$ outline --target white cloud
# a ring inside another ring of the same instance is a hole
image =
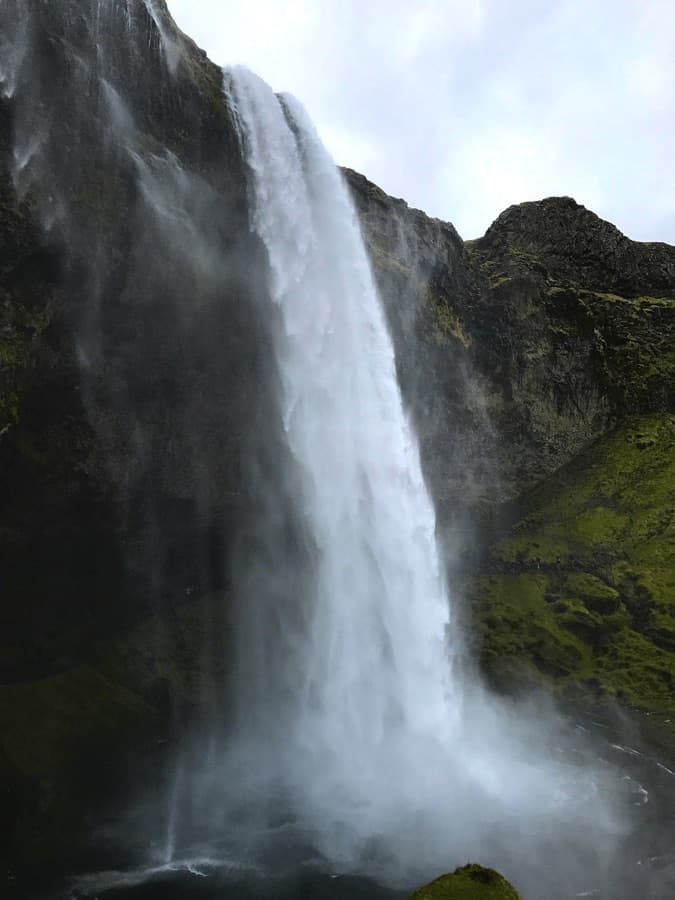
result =
[[[553,194],[569,194],[615,223],[633,238],[675,241],[675,92],[675,4],[670,0],[551,0],[416,0],[342,0],[341,4],[309,0],[259,0],[254,5],[236,0],[168,0],[178,24],[201,44],[218,63],[246,63],[278,90],[290,91],[304,103],[337,162],[355,167],[391,193],[453,223],[467,238],[480,234],[506,205]]]

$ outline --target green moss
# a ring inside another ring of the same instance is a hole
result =
[[[63,859],[86,839],[89,798],[82,790],[83,773],[92,777],[118,758],[120,751],[147,736],[157,719],[156,711],[126,688],[107,679],[90,666],[80,666],[43,679],[0,686],[0,793],[4,800],[0,816],[0,843],[14,859],[31,862]]]
[[[197,91],[208,113],[216,121],[226,126],[232,133],[236,133],[231,117],[231,113],[227,106],[223,89],[222,69],[210,61],[204,52],[195,46],[193,42],[181,34],[174,35],[175,43],[174,47],[177,54],[177,74],[181,77],[187,78],[191,83],[191,87]],[[194,136],[186,135],[185,145],[194,140]]]
[[[10,341],[6,339],[0,339],[0,366],[12,366],[16,364],[19,358],[19,351],[15,342]]]
[[[477,239],[464,241],[464,246],[468,257],[472,264],[478,267],[482,274],[488,278],[492,277],[496,274],[492,271],[500,265],[498,261],[480,253],[477,246]]]
[[[580,294],[591,299],[591,300],[631,305],[636,307],[649,306],[674,307],[675,301],[671,298],[664,298],[647,296],[627,297],[611,293],[607,293],[585,290],[579,290]]]
[[[513,279],[509,276],[501,274],[497,275],[490,275],[488,282],[488,286],[492,289],[498,288],[502,285],[511,281]]]
[[[460,341],[464,347],[469,347],[472,341],[457,314],[450,308],[445,300],[428,287],[425,297],[425,301],[432,311],[433,317],[433,325],[432,336],[435,343],[440,346],[448,343],[450,337]]]
[[[474,864],[469,864],[457,869],[454,873],[441,876],[429,884],[418,889],[411,896],[411,900],[519,900],[519,894],[497,871]]]
[[[52,310],[48,303],[40,307],[31,307],[24,302],[25,297],[19,300],[7,291],[0,289],[0,390],[0,436],[8,431],[8,426],[16,425],[20,418],[21,394],[31,366],[31,357],[34,343],[50,323],[52,318]]]
[[[9,390],[4,392],[0,392],[0,421],[0,425],[3,434],[7,429],[7,425],[16,425],[19,421],[19,398],[16,390]],[[4,417],[4,422],[1,421]]]
[[[91,800],[82,791],[83,775],[96,781],[97,773],[115,765],[121,751],[132,752],[144,746],[148,738],[166,733],[169,696],[195,703],[205,696],[200,663],[205,641],[214,624],[206,614],[204,602],[141,623],[102,646],[91,648],[91,664],[78,666],[49,677],[0,686],[0,796],[4,797],[0,815],[0,843],[17,860],[61,860],[88,845],[87,817],[91,812]],[[0,653],[10,665],[13,658],[4,651]]]
[[[589,544],[608,545],[620,540],[622,534],[629,524],[629,518],[606,506],[597,506],[583,511],[575,519],[573,526],[575,536],[578,541]]]
[[[524,573],[509,575],[495,575],[480,579],[477,585],[477,611],[483,634],[482,663],[495,686],[507,686],[500,683],[514,678],[526,677],[527,669],[533,666],[552,677],[563,677],[587,667],[588,651],[575,635],[567,632],[549,601],[551,580],[548,576]]]
[[[675,638],[675,418],[667,413],[631,418],[527,498],[523,517],[491,551],[493,572],[474,579],[472,593],[483,646],[483,661],[489,675],[498,681],[504,672],[536,669],[563,692],[582,687],[655,715],[672,713],[675,672],[673,657]]]
[[[568,284],[546,286],[546,297],[551,299],[551,312],[559,310],[563,319],[573,310],[582,315],[594,333],[596,350],[602,357],[608,380],[612,386],[613,402],[620,411],[670,409],[670,399],[675,388],[675,341],[673,337],[673,314],[675,310],[675,300],[671,298],[646,296],[624,297],[616,294],[584,290]],[[556,320],[550,330],[564,339],[572,338],[579,334],[578,322],[574,316],[566,325]]]
[[[91,801],[82,791],[83,773],[96,781],[99,772],[115,765],[121,751],[133,753],[167,729],[171,699],[190,704],[203,703],[208,694],[204,680],[203,655],[218,624],[212,612],[221,605],[208,596],[199,601],[138,623],[135,627],[90,650],[91,662],[44,678],[0,686],[0,821],[0,845],[9,849],[14,860],[61,860],[86,844]],[[16,650],[0,649],[0,658],[10,665],[16,661]],[[209,668],[209,676],[219,678],[222,653]]]
[[[152,708],[126,688],[112,682],[90,667],[82,666],[44,679],[0,686],[0,752],[9,763],[25,775],[53,775],[63,770],[91,744],[117,740],[131,728],[152,719],[155,714]]]
[[[541,268],[542,264],[540,256],[532,252],[521,245],[517,239],[512,239],[507,242],[506,250],[510,258],[526,268],[534,267],[536,269]]]
[[[493,557],[508,564],[523,564],[529,567],[538,568],[555,564],[563,558],[567,552],[568,548],[563,529],[559,529],[557,535],[554,529],[549,532],[542,531],[534,535],[528,528],[521,525],[517,527],[493,549]]]
[[[585,572],[572,572],[566,577],[565,588],[573,597],[580,598],[589,610],[596,612],[610,614],[618,610],[620,602],[620,596],[618,591],[595,576]]]

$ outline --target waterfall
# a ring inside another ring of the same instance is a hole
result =
[[[302,513],[315,546],[311,593],[301,624],[280,625],[297,630],[297,653],[270,680],[285,687],[289,702],[280,708],[298,731],[322,753],[348,739],[360,761],[374,775],[379,753],[399,731],[422,735],[452,730],[456,688],[449,676],[446,641],[450,613],[434,536],[434,512],[422,475],[416,442],[404,412],[396,379],[393,351],[355,216],[339,174],[300,106],[290,97],[277,98],[262,81],[242,68],[225,74],[232,102],[238,113],[242,140],[252,174],[255,226],[269,253],[272,298],[282,313],[277,349],[282,382],[282,413],[291,454],[299,470]],[[253,648],[246,647],[243,656],[253,659]],[[269,698],[252,697],[249,702],[269,702]],[[255,617],[255,597],[248,608]]]
[[[434,533],[434,513],[421,471],[417,445],[403,409],[396,378],[393,351],[353,209],[338,172],[300,106],[290,97],[277,98],[257,76],[239,68],[225,72],[226,90],[238,115],[241,138],[251,172],[254,225],[269,254],[271,295],[281,314],[276,350],[281,377],[281,403],[288,444],[299,474],[297,502],[313,545],[305,575],[304,607],[297,616],[259,607],[256,595],[247,597],[239,647],[240,696],[248,719],[263,707],[265,730],[282,735],[294,769],[323,773],[304,789],[317,796],[329,792],[356,811],[370,795],[383,795],[390,780],[400,776],[403,756],[428,740],[451,739],[457,729],[458,690],[450,675],[449,658],[456,640],[449,629],[449,608]],[[280,640],[289,651],[280,655],[273,649]],[[286,579],[284,570],[272,573],[273,579]],[[247,620],[265,618],[262,629]]]
[[[529,747],[519,727],[475,685],[463,685],[457,669],[461,640],[451,611],[435,536],[434,510],[421,471],[419,452],[397,385],[392,345],[356,218],[344,183],[301,106],[292,97],[275,95],[257,76],[240,67],[224,70],[225,96],[236,115],[242,151],[248,163],[253,226],[268,252],[270,293],[278,316],[275,351],[280,379],[280,401],[291,465],[280,477],[292,482],[296,512],[306,528],[301,552],[279,549],[280,530],[260,522],[261,553],[247,557],[237,627],[236,692],[241,717],[231,741],[225,779],[243,791],[239,807],[261,805],[273,821],[281,802],[287,815],[335,865],[399,872],[489,852],[497,859],[509,839],[498,824],[517,818],[533,845],[556,834],[562,845],[585,816],[597,826],[608,821],[592,777],[547,760],[544,748]]]

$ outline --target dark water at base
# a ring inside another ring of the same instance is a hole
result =
[[[213,860],[196,860],[159,867],[105,872],[84,876],[72,882],[40,889],[35,884],[32,889],[10,892],[9,896],[23,900],[273,900],[364,900],[403,900],[409,896],[410,890],[399,890],[384,886],[371,879],[360,876],[331,873],[307,866],[272,876],[234,869],[230,866]]]
[[[233,877],[231,873],[222,873],[216,869],[204,871],[203,875],[195,875],[196,866],[192,873],[185,871],[158,873],[140,885],[114,888],[97,892],[94,896],[99,900],[168,900],[172,898],[184,898],[188,900],[268,900],[272,898],[282,900],[403,900],[410,895],[408,891],[397,891],[381,886],[369,879],[353,876],[332,876],[325,873],[307,871],[273,879]]]
[[[43,881],[30,872],[8,876],[6,895],[0,883],[0,896],[15,900],[272,900],[402,900],[410,895],[413,884],[392,888],[364,875],[331,871],[331,863],[314,853],[306,834],[304,841],[292,825],[284,825],[270,832],[269,852],[252,862],[246,859],[246,847],[211,846],[208,850],[193,849],[170,864],[136,865],[116,869],[109,862],[91,866],[89,874],[73,874]],[[594,733],[595,761],[612,768],[632,811],[630,833],[626,835],[603,884],[591,884],[580,871],[551,889],[551,877],[542,891],[531,860],[513,861],[509,874],[525,900],[570,900],[584,897],[593,900],[673,900],[675,894],[675,775],[671,761],[664,762],[634,741],[630,743],[598,721],[575,725],[580,738]],[[441,872],[422,872],[416,880],[417,884],[433,879]],[[387,879],[387,863],[382,859],[376,869]],[[552,848],[549,873],[557,869],[554,847]],[[490,859],[478,859],[482,864],[490,866]],[[538,870],[542,872],[542,860],[537,861]],[[447,871],[459,863],[448,864]]]

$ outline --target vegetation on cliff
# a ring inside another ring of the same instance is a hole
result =
[[[587,693],[598,699],[614,700],[662,719],[664,732],[673,710],[675,672],[675,416],[663,413],[629,418],[522,500],[520,518],[492,550],[481,574],[471,586],[472,610],[482,638],[481,660],[493,683],[505,690],[521,680],[532,681],[533,669],[571,697]],[[669,728],[675,738],[675,724]]]

